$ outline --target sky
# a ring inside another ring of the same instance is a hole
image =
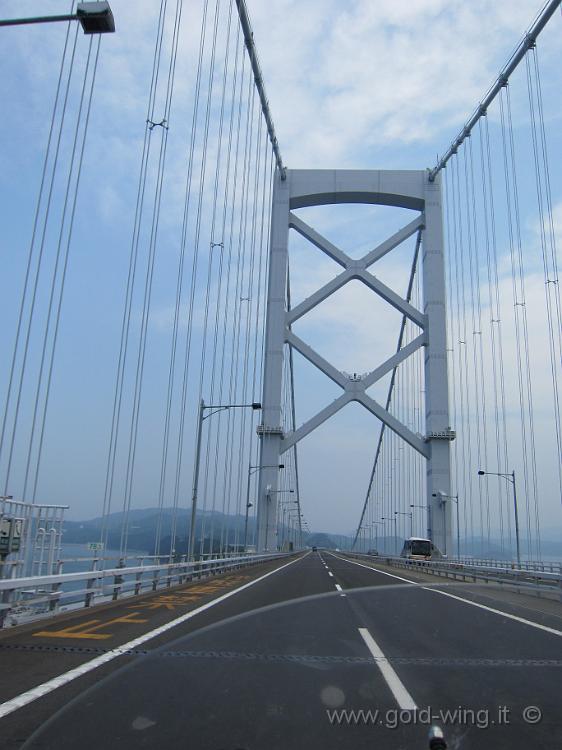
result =
[[[288,168],[349,168],[422,169],[435,164],[489,86],[542,5],[534,0],[477,0],[472,3],[426,0],[397,3],[391,0],[247,0],[281,153]],[[99,515],[120,323],[159,4],[156,0],[111,0],[118,33],[103,39],[72,243],[39,488],[40,501],[69,503],[71,519]],[[1,95],[5,114],[0,122],[3,262],[2,349],[11,350],[65,29],[54,25],[40,28],[3,29]],[[183,199],[184,167],[193,95],[201,2],[188,2],[185,7],[170,133],[170,150],[151,316],[135,503],[139,507],[153,505],[158,482],[157,460],[165,375],[159,364],[168,350],[173,310],[173,268]],[[354,529],[363,503],[379,426],[374,418],[354,403],[298,446],[303,508],[312,529],[348,533]],[[539,231],[540,219],[534,202],[523,71],[512,87],[514,123],[523,154],[520,167],[525,264],[537,423],[541,519],[547,534],[558,534],[562,526],[552,434],[544,320]],[[357,284],[351,284],[318,308],[294,330],[343,371],[363,373],[371,369],[394,350],[399,317]],[[356,258],[411,219],[406,210],[350,206],[301,210],[301,216]],[[560,155],[560,64],[562,19],[558,13],[541,37],[539,47],[546,125],[553,164]],[[335,265],[301,240],[290,240],[293,305],[334,275]],[[301,423],[337,395],[338,390],[296,356],[297,423]],[[1,17],[67,12],[67,0],[0,0]],[[404,295],[411,244],[380,263],[380,278]],[[506,236],[498,235],[503,306],[508,319],[511,281]],[[562,183],[553,168],[552,187],[558,248],[562,247]],[[517,426],[515,369],[508,367],[509,427],[515,436]],[[506,359],[515,362],[514,332],[505,329]],[[77,65],[84,65],[87,39],[78,39]],[[23,471],[24,453],[16,448],[14,477]],[[55,184],[53,206],[59,208],[63,183]],[[493,138],[499,122],[496,109],[489,115]],[[513,437],[512,459],[520,463],[520,447]],[[73,112],[79,97],[75,90],[68,106]],[[31,405],[22,405],[25,420],[31,419]],[[7,390],[7,369],[3,367],[1,388]],[[21,480],[14,478],[13,493],[21,492]],[[185,452],[192,455],[191,430]]]

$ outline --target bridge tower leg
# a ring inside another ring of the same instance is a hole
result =
[[[427,320],[428,339],[425,351],[425,383],[426,439],[429,449],[427,469],[428,536],[442,552],[451,556],[453,552],[452,537],[452,522],[450,470],[450,441],[454,435],[450,426],[448,388],[446,328],[446,297],[441,184],[438,176],[432,183],[426,177],[425,186],[425,226],[422,237],[422,267],[424,310]]]
[[[285,174],[275,173],[270,242],[262,411],[262,422],[257,429],[261,439],[257,518],[257,543],[259,551],[274,551],[277,547],[277,529],[278,467],[282,454],[353,400],[360,403],[427,460],[427,485],[428,535],[442,552],[452,555],[450,464],[450,441],[455,437],[449,423],[443,225],[440,177],[430,182],[428,171],[326,170],[286,170]],[[344,285],[356,278],[419,327],[421,334],[361,379],[350,378],[338,370],[293,333],[291,325]],[[293,209],[340,203],[364,203],[400,207],[419,212],[416,218],[359,260],[351,258],[293,213]],[[283,432],[281,406],[285,344],[295,348],[342,389],[342,394],[307,422],[288,434]],[[367,389],[420,348],[425,347],[425,374],[426,436],[416,435],[367,393]],[[343,269],[338,276],[291,309],[287,310],[288,246],[290,227],[331,258]],[[379,260],[412,235],[421,232],[422,245],[423,313],[383,283],[369,270]]]
[[[271,224],[265,342],[265,353],[262,402],[262,422],[258,429],[261,440],[260,455],[259,470],[257,521],[257,551],[275,551],[277,547],[277,515],[278,465],[280,460],[283,431],[281,424],[282,381],[285,339],[288,259],[289,207],[289,185],[277,169],[274,180]]]

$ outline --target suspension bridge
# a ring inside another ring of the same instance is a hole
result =
[[[0,684],[0,718],[8,747],[90,747],[178,745],[190,730],[198,746],[255,746],[255,715],[267,716],[276,728],[264,745],[371,746],[374,729],[415,748],[423,728],[413,720],[391,727],[389,711],[420,715],[422,707],[440,708],[431,723],[451,724],[452,746],[477,747],[482,736],[499,747],[554,744],[561,731],[557,720],[562,571],[559,536],[562,501],[562,303],[559,280],[562,194],[557,76],[562,18],[559,0],[529,10],[526,29],[460,129],[430,166],[413,163],[378,170],[364,159],[358,169],[285,163],[245,0],[161,0],[149,42],[137,40],[145,84],[137,86],[115,62],[112,40],[123,33],[118,2],[71,3],[69,14],[1,20],[8,43],[41,45],[46,33],[58,34],[59,58],[42,80],[53,84],[49,110],[39,114],[37,155],[11,158],[5,179],[3,341],[0,426],[0,648],[5,673]],[[143,100],[143,119],[117,128],[109,84],[115,76],[123,117]],[[384,712],[372,720],[326,719],[325,710],[373,708]],[[206,718],[222,684],[239,686],[212,722]],[[446,719],[441,712],[458,708],[484,712],[487,720]],[[170,707],[186,691],[191,698],[179,713]],[[304,697],[293,705],[293,685],[301,683]],[[12,152],[24,149],[12,125]],[[414,556],[412,544],[429,545]],[[338,327],[347,314],[354,325]]]

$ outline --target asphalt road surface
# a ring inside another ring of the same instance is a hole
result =
[[[0,728],[5,748],[207,748],[215,750],[256,750],[264,748],[425,748],[430,723],[442,726],[450,748],[494,748],[561,747],[562,606],[556,602],[466,585],[440,586],[425,576],[410,584],[411,575],[326,552],[315,552],[168,591],[168,608],[162,605],[163,593],[53,620],[5,635],[0,640],[2,662]]]

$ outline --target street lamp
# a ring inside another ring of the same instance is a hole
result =
[[[300,521],[304,514],[301,514],[298,507],[286,507],[294,503],[298,504],[298,500],[294,501],[280,501],[283,507],[283,513],[282,540],[280,544],[280,549],[284,548],[286,537],[289,544],[294,543],[294,539],[295,535],[297,522]],[[286,534],[287,529],[288,530],[287,537]],[[287,520],[285,522],[285,516]]]
[[[358,534],[358,535],[360,542],[359,548],[361,552],[361,547],[363,547],[363,552],[366,545],[366,534],[361,532],[366,532],[368,525],[364,524],[359,527]]]
[[[398,539],[397,524],[397,520],[396,516],[392,516],[394,517],[381,517],[381,520],[385,521],[386,520],[393,521],[395,525],[395,554],[397,554],[397,545]]]
[[[261,403],[255,402],[247,404],[206,405],[202,398],[199,405],[198,418],[198,427],[197,434],[193,484],[192,495],[192,506],[190,534],[188,548],[188,559],[192,561],[194,552],[196,516],[200,459],[203,422],[206,419],[221,411],[237,408],[250,408],[253,410],[259,410],[262,408]],[[211,410],[208,414],[204,414],[206,410]]]
[[[513,489],[514,515],[515,522],[516,542],[517,558],[518,568],[521,569],[520,539],[519,532],[519,525],[518,510],[516,490],[516,484],[515,473],[514,469],[511,473],[502,473],[488,472],[483,470],[479,470],[478,473],[479,476],[491,475],[505,478],[508,482],[512,483]]]
[[[410,504],[411,509],[412,508],[417,508],[422,509],[427,511],[427,516],[426,520],[428,528],[428,533],[432,526],[431,519],[431,508],[429,505],[415,504]]]
[[[440,496],[447,499],[455,501],[456,505],[457,529],[457,559],[461,560],[460,559],[460,532],[459,509],[459,498],[458,494],[454,496],[444,494],[446,493],[438,492],[440,493],[432,493],[432,497],[438,497]]]
[[[370,525],[370,538],[371,548],[372,546],[372,531],[374,527],[375,533],[375,543],[374,548],[377,552],[378,550],[378,525],[384,525],[382,521],[372,521]]]
[[[0,20],[0,26],[9,26],[71,21],[76,20],[80,22],[85,35],[109,33],[115,32],[114,17],[108,2],[97,1],[95,2],[82,2],[78,4],[75,14],[71,14],[11,19]]]
[[[394,511],[395,515],[400,515],[409,516],[410,520],[410,535],[413,536],[413,512],[404,512]]]
[[[246,551],[247,544],[248,522],[249,508],[253,506],[249,499],[250,491],[250,478],[252,474],[261,469],[266,468],[277,468],[281,470],[285,468],[284,464],[273,465],[253,466],[249,463],[248,471],[247,486],[246,501],[245,520],[244,543],[244,551]]]
[[[286,534],[286,516],[291,519],[290,512],[297,510],[296,508],[286,507],[294,504],[298,504],[298,499],[294,500],[288,500],[278,499],[278,515],[277,519],[278,529],[281,528],[281,539],[279,543],[281,547],[284,545]],[[290,490],[288,491],[276,491],[279,495],[279,492],[287,492],[290,494],[294,492]],[[279,515],[279,510],[282,510],[282,515]]]
[[[289,523],[289,544],[293,544],[293,548],[296,543],[297,539],[297,531],[298,525],[305,513],[299,513],[297,508],[290,508],[287,516]],[[296,515],[291,515],[291,512],[295,512],[296,510]]]
[[[269,527],[270,505],[271,499],[271,495],[273,494],[294,493],[294,489],[286,490],[272,490],[271,485],[267,485],[265,494],[266,500],[266,513],[265,534],[266,540],[268,539]],[[278,526],[278,520],[277,523]]]

